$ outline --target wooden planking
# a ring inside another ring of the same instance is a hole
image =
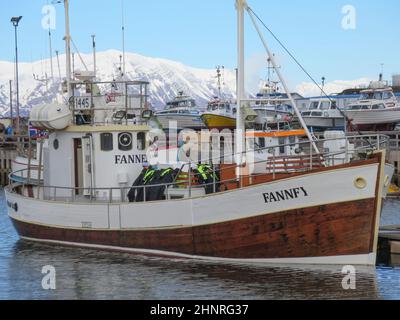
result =
[[[40,239],[141,249],[157,250],[203,256],[229,258],[266,258],[311,257],[362,254],[367,254],[371,252],[370,244],[373,237],[371,231],[375,215],[375,199],[362,200],[288,211],[227,222],[223,223],[190,228],[135,230],[93,230],[65,229],[31,224],[16,220],[12,220],[20,236]]]

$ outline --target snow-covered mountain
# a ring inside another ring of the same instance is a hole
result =
[[[181,63],[163,59],[147,57],[132,53],[126,53],[126,77],[130,80],[142,80],[150,82],[149,91],[149,101],[156,108],[162,108],[167,101],[171,100],[181,91],[191,96],[201,105],[205,105],[210,99],[218,94],[216,71],[185,66]],[[54,76],[56,80],[44,82],[46,72],[50,79],[50,60],[19,64],[20,109],[23,114],[29,111],[32,106],[56,99],[61,99],[59,74],[56,57],[53,61]],[[114,50],[97,53],[96,67],[98,80],[107,81],[117,78],[121,52]],[[0,62],[0,114],[4,115],[9,112],[9,80],[14,78],[14,64],[10,62]],[[226,98],[234,98],[236,88],[235,71],[224,69],[223,92]],[[93,59],[91,54],[82,54],[82,59],[89,70],[93,70]],[[60,55],[60,67],[61,77],[65,77],[65,55]],[[75,54],[75,70],[81,70],[85,69],[79,57]]]

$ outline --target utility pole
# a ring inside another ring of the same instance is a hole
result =
[[[20,124],[19,103],[19,86],[18,65],[18,45],[17,28],[21,19],[22,19],[22,15],[18,17],[13,17],[11,18],[11,22],[13,25],[15,29],[15,61],[16,67],[15,65],[16,73],[16,110],[17,114],[16,129],[16,134],[20,134]]]
[[[237,153],[236,163],[238,167],[237,174],[240,177],[242,174],[242,170],[241,166],[243,163],[243,153],[245,150],[245,125],[243,117],[243,113],[245,94],[245,82],[244,59],[244,11],[247,6],[246,0],[236,0],[237,18],[237,49],[238,53],[237,90],[237,104],[236,127],[236,155]]]

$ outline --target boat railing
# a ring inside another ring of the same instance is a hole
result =
[[[367,136],[354,136],[342,138],[319,140],[319,144],[331,141],[346,140],[345,146],[340,150],[331,151],[327,150],[320,153],[315,153],[311,143],[307,141],[279,145],[271,147],[259,148],[242,153],[243,164],[239,165],[235,163],[216,166],[212,165],[212,181],[208,183],[199,183],[201,173],[191,170],[199,163],[191,161],[184,163],[177,177],[181,175],[185,176],[184,180],[176,178],[174,182],[133,186],[105,187],[69,187],[44,185],[43,181],[28,179],[28,169],[24,169],[11,173],[9,177],[10,181],[9,191],[32,198],[50,201],[61,201],[71,203],[93,202],[114,204],[131,202],[127,196],[130,190],[141,191],[141,197],[134,202],[144,202],[166,200],[182,198],[192,198],[205,195],[205,190],[212,194],[266,182],[265,178],[268,174],[268,181],[276,180],[282,174],[311,171],[319,168],[345,164],[353,161],[367,158],[373,152],[388,148],[390,137],[379,135]],[[280,155],[274,152],[288,146],[293,147],[298,146],[301,151],[298,155]],[[265,159],[254,161],[250,164],[245,161],[248,156],[257,153],[264,154],[266,150],[270,155]],[[164,192],[162,199],[150,200],[149,194],[156,188],[162,188]],[[251,169],[259,164],[265,164],[265,172],[259,174]],[[211,158],[207,163],[213,164],[216,158]],[[187,172],[183,170],[185,166],[189,168]],[[177,192],[182,196],[174,196]],[[243,173],[238,175],[238,171]]]
[[[141,118],[143,111],[148,110],[148,82],[140,81],[111,81],[107,82],[97,81],[72,81],[72,94],[68,102],[73,118],[74,125],[106,125],[108,121],[121,124],[141,124],[146,122]],[[111,118],[104,115],[107,112],[112,113]],[[103,112],[103,116],[98,116],[99,112]]]

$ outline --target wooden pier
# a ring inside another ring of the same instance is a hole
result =
[[[9,182],[8,176],[11,172],[12,168],[12,161],[19,155],[25,155],[27,148],[29,145],[29,136],[25,135],[15,136],[11,136],[3,134],[0,134],[0,186],[5,187]]]

